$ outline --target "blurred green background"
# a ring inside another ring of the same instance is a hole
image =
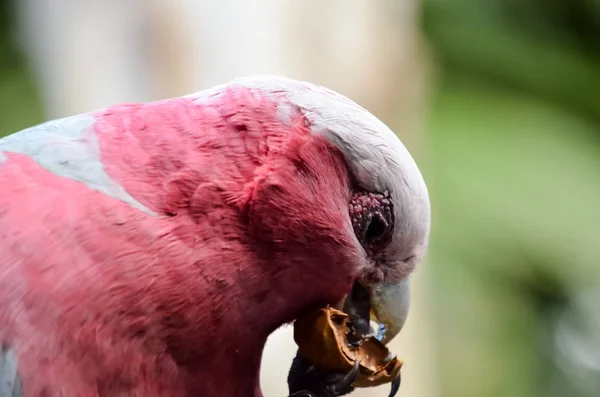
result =
[[[449,397],[554,396],[592,397],[600,395],[600,239],[598,230],[600,215],[600,0],[423,0],[421,6],[420,21],[435,67],[433,90],[429,97],[426,122],[429,165],[423,170],[431,184],[434,217],[430,262],[442,394]],[[43,121],[43,110],[34,78],[19,44],[11,1],[0,1],[0,136]]]
[[[9,0],[0,0],[0,137],[43,121],[42,107],[33,76],[27,64],[26,59],[19,45],[20,41],[17,36],[17,30],[14,6],[13,2]]]
[[[429,124],[436,219],[431,255],[437,295],[436,304],[444,367],[440,373],[448,396],[600,396],[600,238],[596,229],[600,224],[600,1],[577,0],[463,0],[457,1],[429,0],[424,3],[423,26],[443,70],[439,89],[431,105]]]

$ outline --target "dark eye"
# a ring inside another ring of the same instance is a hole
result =
[[[349,207],[350,215],[355,233],[358,239],[365,248],[373,249],[383,247],[388,243],[392,235],[393,223],[393,206],[388,196],[382,194],[362,191],[353,194]]]
[[[376,240],[380,237],[385,233],[387,227],[386,225],[379,216],[375,216],[371,221],[368,226],[366,231],[365,236],[366,241],[372,241]]]

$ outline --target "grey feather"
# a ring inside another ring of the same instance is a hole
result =
[[[17,360],[11,349],[8,346],[4,345],[0,348],[0,397],[22,397],[22,384],[18,375],[17,364]]]
[[[96,136],[93,130],[94,116],[87,114],[74,116],[50,121],[21,131],[0,139],[0,165],[6,156],[2,153],[17,153],[29,156],[41,166],[56,175],[74,180],[85,184],[91,188],[112,197],[125,202],[136,208],[153,215],[151,210],[137,201],[107,174],[100,159],[100,151]]]

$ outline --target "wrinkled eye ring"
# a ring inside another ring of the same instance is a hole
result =
[[[387,244],[391,238],[394,224],[393,206],[388,193],[376,193],[365,191],[356,191],[352,196],[349,206],[349,211],[354,231],[360,243],[366,248],[373,248]]]

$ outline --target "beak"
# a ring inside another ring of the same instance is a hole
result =
[[[370,335],[375,335],[382,343],[387,344],[400,332],[403,327],[407,317],[410,305],[410,282],[409,277],[395,283],[382,283],[367,285],[355,282],[351,292],[346,298],[343,304],[343,311],[349,314],[359,331],[359,336]],[[373,326],[370,320],[374,320],[377,325]]]
[[[382,343],[387,344],[402,330],[408,315],[410,304],[410,279],[408,277],[396,283],[391,283],[375,284],[368,287],[372,312],[374,319],[379,325],[383,332],[380,338]]]

